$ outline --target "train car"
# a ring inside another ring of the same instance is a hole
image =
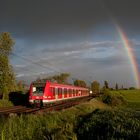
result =
[[[40,104],[42,106],[48,104],[54,103],[59,101],[63,101],[73,99],[80,98],[85,96],[89,96],[89,92],[88,88],[78,87],[70,85],[60,84],[47,81],[43,83],[41,82],[34,82],[30,85],[29,102],[29,103],[33,105],[38,104]]]

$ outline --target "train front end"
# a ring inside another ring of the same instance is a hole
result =
[[[46,83],[36,82],[35,82],[31,84],[30,87],[29,102],[31,105],[36,106],[40,106],[38,107],[43,106],[43,99],[45,92]]]

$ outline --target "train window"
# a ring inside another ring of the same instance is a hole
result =
[[[53,93],[53,89],[54,88],[50,87],[50,92]]]
[[[54,97],[55,95],[55,88],[53,87],[51,87],[50,90],[53,95]]]
[[[55,88],[55,93],[57,96],[58,92],[58,88]]]
[[[73,88],[73,93],[75,97],[75,90]]]
[[[44,87],[43,87],[37,86],[39,87],[33,87],[33,94],[36,95],[43,95],[44,91]]]
[[[62,88],[58,88],[58,94],[62,94]]]
[[[70,89],[68,89],[68,93],[70,94]]]
[[[68,89],[64,88],[64,94],[67,94],[67,90]]]
[[[70,89],[70,94],[72,94],[72,89]]]
[[[76,90],[76,95],[78,95],[78,90]]]

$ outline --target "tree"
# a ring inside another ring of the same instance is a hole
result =
[[[115,89],[118,90],[118,84],[116,83]]]
[[[104,87],[107,89],[109,89],[108,82],[106,81],[104,81]]]
[[[0,93],[4,94],[3,95],[3,99],[7,99],[8,97],[9,92],[14,91],[16,87],[15,84],[15,78],[14,73],[12,67],[9,62],[9,56],[12,51],[14,43],[9,33],[5,32],[0,35]]]
[[[99,93],[100,91],[100,85],[98,81],[93,81],[91,84],[91,89],[93,93]]]
[[[44,79],[41,79],[39,78],[35,81],[46,82],[46,80],[54,82],[55,80],[57,83],[66,84],[68,83],[68,77],[71,75],[68,73],[61,73],[60,75],[56,75],[48,77]]]
[[[133,87],[129,87],[129,90],[135,90],[137,88]]]
[[[77,79],[74,81],[74,85],[77,86],[82,87],[86,87],[86,82],[82,80]]]
[[[26,86],[24,81],[18,81],[17,83],[17,87],[18,91],[26,92],[25,91],[25,86]]]

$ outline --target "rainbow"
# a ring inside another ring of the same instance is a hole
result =
[[[125,33],[120,27],[116,25],[116,27],[122,42],[128,57],[128,59],[129,59],[132,70],[132,71],[134,78],[135,83],[137,88],[140,88],[140,80],[138,67],[134,52],[133,53],[133,48],[132,50],[131,45],[126,34]]]

